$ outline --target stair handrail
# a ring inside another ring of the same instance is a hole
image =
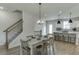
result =
[[[11,28],[12,28],[11,31],[13,28],[11,27],[15,26],[14,28],[16,27],[15,24],[16,26],[19,22],[23,21],[22,22],[24,21],[21,19],[20,20],[16,22],[5,30],[2,32],[5,32],[9,30]]]

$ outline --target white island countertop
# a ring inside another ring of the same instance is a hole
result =
[[[79,31],[71,31],[67,32],[70,33],[79,34]]]

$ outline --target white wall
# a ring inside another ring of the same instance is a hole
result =
[[[4,30],[13,24],[17,21],[21,19],[22,18],[22,14],[18,13],[10,12],[11,11],[6,11],[2,10],[4,11],[0,10],[0,45],[4,45],[6,40],[6,36],[4,31],[3,33]]]
[[[23,15],[23,22],[24,20],[23,27],[23,34],[26,36],[32,34],[34,32],[37,19],[37,17],[36,19],[33,15],[29,14],[27,14],[24,10]]]
[[[78,4],[70,10],[72,13],[72,15],[70,16],[75,17],[79,17],[79,4]]]

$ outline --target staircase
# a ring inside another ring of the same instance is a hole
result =
[[[23,20],[21,19],[9,27],[5,30],[4,31],[6,34],[6,48],[9,49],[9,44],[13,41],[22,33],[23,29]]]

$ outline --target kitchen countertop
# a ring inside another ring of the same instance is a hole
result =
[[[67,32],[70,33],[79,34],[79,32],[73,31],[71,32]]]
[[[70,32],[66,32],[68,33],[79,34],[79,31],[68,31]],[[64,33],[63,31],[54,31],[52,32]]]

